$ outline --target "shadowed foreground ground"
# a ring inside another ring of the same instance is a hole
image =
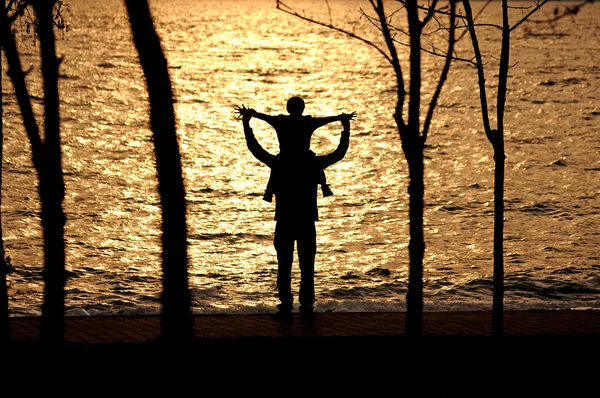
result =
[[[303,323],[297,313],[289,325],[272,321],[270,315],[194,315],[195,340],[192,344],[171,346],[160,343],[160,316],[95,316],[66,318],[65,343],[59,347],[44,346],[39,341],[39,317],[11,317],[12,340],[2,357],[12,375],[4,371],[5,380],[13,380],[14,375],[31,377],[32,371],[47,369],[58,371],[63,375],[53,381],[58,393],[63,391],[61,381],[91,383],[96,388],[130,388],[139,395],[142,388],[152,391],[157,385],[179,380],[169,396],[187,396],[187,391],[210,385],[225,392],[236,389],[247,394],[250,390],[260,393],[271,390],[280,381],[286,386],[282,393],[308,387],[308,392],[320,397],[326,390],[333,396],[385,396],[432,397],[468,396],[487,397],[516,397],[587,396],[587,382],[597,391],[596,379],[600,368],[600,311],[505,311],[505,337],[492,337],[492,317],[489,311],[425,312],[422,338],[405,337],[405,312],[378,312],[318,313],[315,323]],[[18,384],[16,392],[22,392],[23,386]]]
[[[405,336],[406,312],[335,312],[331,313],[317,313],[315,322],[304,322],[296,312],[291,323],[280,323],[272,320],[269,315],[194,315],[194,345],[208,349],[212,347],[234,345],[242,347],[296,346],[308,341],[312,344],[322,343],[332,346],[363,341],[372,343],[403,344],[412,340]],[[76,349],[106,349],[110,347],[129,348],[155,348],[160,346],[160,317],[156,315],[134,316],[90,316],[66,317],[65,332],[65,347]],[[505,341],[526,340],[532,343],[547,338],[579,340],[600,338],[600,311],[551,310],[547,311],[526,310],[522,311],[505,311]],[[434,342],[439,340],[468,341],[498,341],[492,337],[492,314],[488,311],[441,311],[424,313],[422,341]],[[39,317],[11,317],[11,336],[13,346],[39,346]]]

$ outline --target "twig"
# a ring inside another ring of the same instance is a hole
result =
[[[430,102],[429,108],[423,125],[422,142],[425,143],[433,115],[433,113],[445,82],[447,78],[451,63],[452,63],[453,59],[452,55],[455,42],[455,28],[456,24],[455,20],[456,10],[456,3],[454,0],[450,0],[451,4],[450,19],[450,26],[448,42],[448,48],[444,65],[435,91]]]
[[[532,14],[538,10],[545,4],[550,0],[543,0],[542,2],[537,4],[537,6],[533,9],[518,22],[509,29],[509,32],[511,32],[515,29],[522,23],[529,18]]]
[[[544,20],[538,20],[530,19],[526,22],[537,23],[548,23],[555,22],[569,15],[576,15],[584,6],[588,4],[592,4],[595,0],[586,0],[581,3],[570,7],[566,7],[566,9],[561,13],[558,12],[558,8],[555,8],[554,12],[555,16],[553,18]]]
[[[346,35],[353,38],[357,39],[374,48],[380,53],[384,56],[387,61],[393,64],[392,59],[384,50],[377,45],[371,41],[355,34],[354,33],[338,27],[332,24],[328,24],[305,16],[299,13],[279,0],[277,0],[276,6],[279,10],[296,17],[309,22],[337,31]]]

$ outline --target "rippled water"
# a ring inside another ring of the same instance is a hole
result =
[[[372,47],[276,11],[274,1],[152,1],[151,5],[171,69],[189,205],[190,284],[195,312],[270,312],[275,304],[276,260],[272,244],[273,206],[261,199],[269,171],[247,152],[240,122],[234,117],[233,106],[243,103],[265,113],[285,113],[285,100],[299,94],[307,101],[306,113],[319,116],[358,111],[346,159],[326,170],[335,196],[319,199],[321,220],[318,224],[317,311],[372,310],[404,310],[408,259],[407,169],[392,115],[395,103],[393,71]],[[600,6],[594,3],[577,16],[551,25],[526,24],[514,31],[506,121],[506,221],[505,225],[506,307],[511,308],[599,308],[600,278],[600,141],[599,136]],[[68,279],[66,300],[69,313],[158,312],[160,289],[160,216],[144,82],[131,39],[124,8],[119,0],[73,1],[68,19],[73,29],[58,39],[58,51],[64,56],[60,80],[63,156],[67,192],[65,201]],[[482,131],[475,72],[465,64],[454,64],[435,115],[426,150],[426,206],[425,309],[491,309],[492,285],[493,171],[492,148]],[[3,225],[7,250],[17,270],[9,275],[12,314],[39,314],[43,294],[42,245],[35,174],[16,102],[2,59],[5,153],[3,168]],[[25,68],[34,67],[28,79],[35,108],[41,110],[42,89],[38,74],[36,49],[28,38],[20,44]],[[366,1],[330,1],[334,20],[349,26],[359,18],[359,6],[369,7]],[[332,124],[316,131],[311,145],[317,154],[334,150],[341,126]],[[275,132],[263,122],[252,121],[257,136],[269,151],[277,152]],[[297,8],[328,18],[324,1],[296,1]],[[424,91],[429,92],[437,75],[433,61],[424,57]],[[497,64],[492,58],[487,74],[492,86],[496,76]],[[490,30],[481,44],[497,48]],[[556,2],[538,16],[550,16]]]

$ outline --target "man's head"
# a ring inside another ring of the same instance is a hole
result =
[[[303,99],[297,96],[293,97],[291,97],[287,102],[286,110],[291,114],[289,115],[298,115],[296,116],[302,115],[303,112],[305,107],[305,104]]]

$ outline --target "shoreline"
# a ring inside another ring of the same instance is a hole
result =
[[[303,322],[298,313],[293,313],[292,322],[282,323],[272,320],[270,314],[229,315],[225,314],[193,314],[194,341],[220,341],[244,339],[280,339],[349,337],[372,338],[405,338],[406,312],[317,312],[315,322]],[[64,343],[73,345],[132,344],[153,344],[160,340],[161,328],[160,314],[145,315],[65,316]],[[504,310],[504,337],[565,336],[589,336],[600,337],[600,310]],[[492,337],[492,311],[423,311],[423,337]],[[39,343],[40,316],[15,316],[9,318],[12,342]]]
[[[315,323],[304,323],[296,313],[290,324],[282,324],[271,319],[271,315],[194,315],[194,342],[183,344],[166,344],[160,340],[160,315],[65,317],[65,343],[58,345],[45,345],[38,340],[40,317],[10,318],[13,337],[5,351],[12,364],[11,370],[30,369],[33,362],[51,360],[69,372],[87,378],[91,370],[107,375],[109,380],[118,371],[128,374],[133,370],[145,375],[155,372],[195,377],[208,375],[222,387],[221,381],[234,376],[251,377],[255,382],[271,375],[285,378],[296,378],[291,372],[326,380],[336,388],[351,388],[357,381],[388,394],[389,382],[401,378],[404,383],[418,382],[407,376],[413,373],[433,381],[415,386],[415,392],[436,386],[441,392],[435,397],[446,397],[447,388],[455,389],[462,398],[473,378],[490,385],[492,369],[504,373],[514,381],[515,374],[527,375],[538,394],[540,386],[532,375],[544,370],[548,380],[558,371],[562,381],[570,371],[579,379],[587,372],[591,372],[589,380],[594,380],[597,370],[596,360],[600,355],[600,310],[505,310],[505,335],[501,337],[492,336],[492,311],[469,311],[423,312],[423,336],[409,337],[405,336],[406,312],[362,312],[317,313]],[[438,383],[444,379],[450,383]]]

